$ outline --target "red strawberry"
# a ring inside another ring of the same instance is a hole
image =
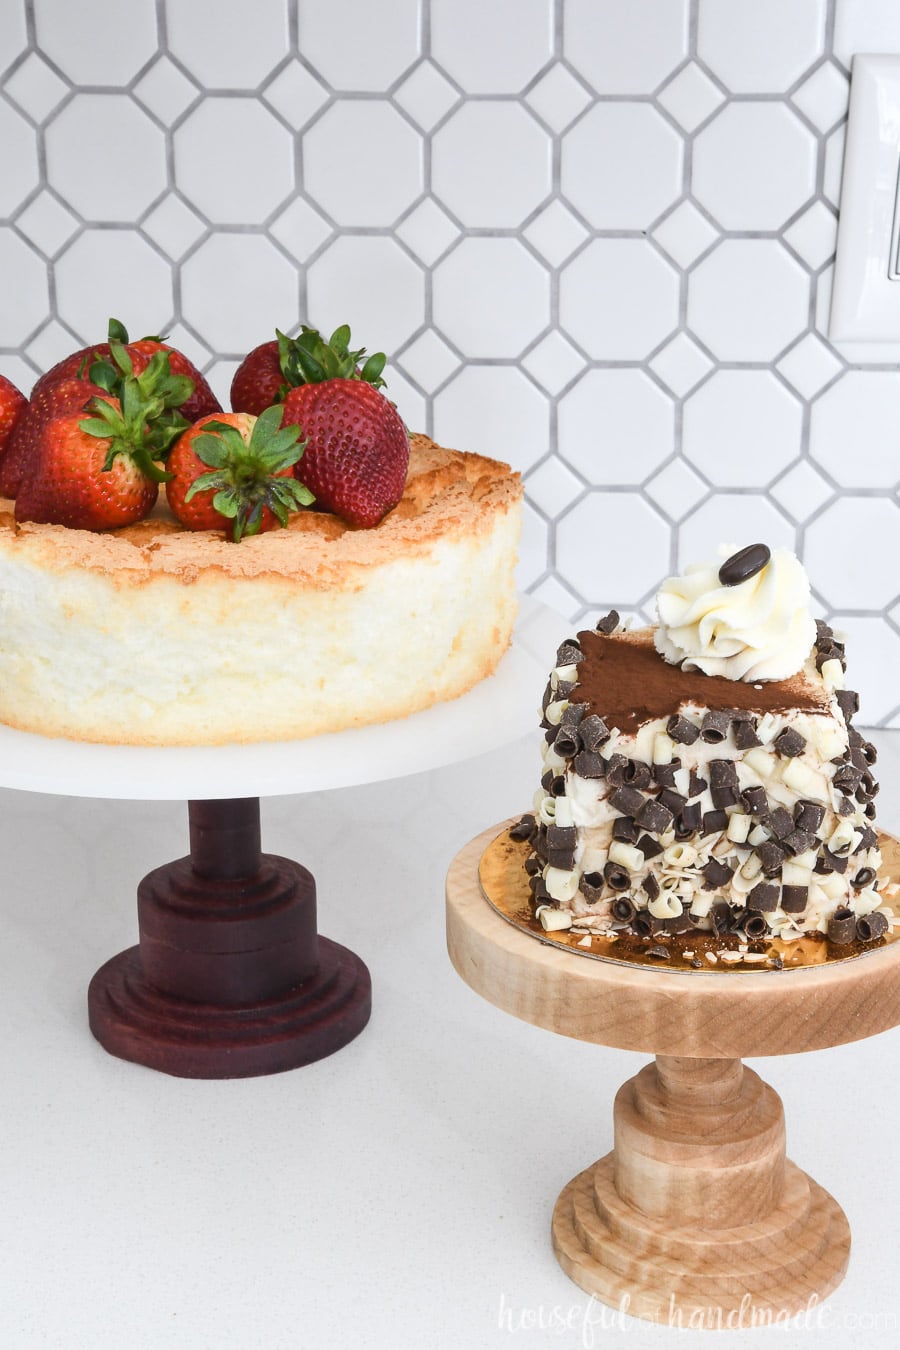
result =
[[[36,456],[29,464],[16,501],[16,520],[58,524],[80,529],[103,530],[134,523],[148,514],[158,495],[158,482],[166,476],[154,461],[156,449],[152,439],[153,419],[163,411],[162,399],[144,399],[135,379],[126,380],[122,401],[97,397],[90,401],[87,417],[77,412],[56,417],[43,425]]]
[[[313,495],[294,478],[294,469],[305,449],[298,426],[281,428],[283,409],[274,405],[257,416],[241,413],[206,416],[182,434],[168,457],[167,467],[171,476],[165,485],[169,505],[179,522],[193,530],[225,530],[234,541],[287,523],[289,513],[313,501]]]
[[[71,374],[55,382],[34,395],[18,419],[8,440],[6,452],[0,461],[0,494],[6,497],[15,497],[19,491],[26,466],[35,458],[43,427],[54,418],[75,412],[81,413],[92,396],[103,395],[105,390]]]
[[[359,368],[366,349],[349,350],[350,328],[345,325],[338,328],[326,342],[316,329],[303,325],[301,334],[293,339],[276,329],[277,338],[262,344],[251,351],[236,372],[231,387],[231,403],[234,410],[258,414],[266,407],[284,400],[290,389],[308,383],[315,383],[334,378],[362,379],[377,388],[384,384],[381,374],[385,364],[384,353],[375,353]]]
[[[298,387],[289,392],[284,403],[284,424],[298,424],[307,440],[301,471],[303,481],[315,495],[317,505],[333,512],[354,526],[373,527],[400,501],[405,485],[409,459],[409,441],[405,426],[390,401],[364,380],[339,378]]]
[[[20,414],[27,404],[25,396],[5,377],[0,374],[0,456],[4,451],[8,438]]]

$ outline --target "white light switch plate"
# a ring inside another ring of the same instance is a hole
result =
[[[897,261],[900,238],[900,55],[857,55],[853,57],[849,117],[841,193],[840,216],[829,334],[834,341],[900,342],[900,268]]]

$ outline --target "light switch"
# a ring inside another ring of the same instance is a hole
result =
[[[828,335],[835,341],[900,342],[900,55],[857,55],[853,58],[849,118],[844,161],[834,285]]]

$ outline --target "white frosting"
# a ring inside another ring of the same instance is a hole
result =
[[[810,592],[807,576],[798,559],[787,550],[774,550],[768,564],[756,575],[734,586],[722,586],[717,577],[720,564],[736,550],[723,546],[718,562],[691,565],[682,576],[669,577],[663,584],[656,599],[660,623],[655,635],[655,647],[669,663],[711,675],[750,682],[785,679],[801,670],[813,646],[817,630],[809,608]]]

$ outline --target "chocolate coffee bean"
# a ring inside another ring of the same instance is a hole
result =
[[[720,584],[727,587],[738,585],[758,574],[768,563],[771,556],[770,550],[765,544],[754,544],[740,550],[725,561],[719,569],[718,576]]]

